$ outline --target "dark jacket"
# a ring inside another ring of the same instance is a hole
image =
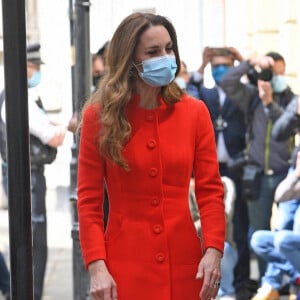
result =
[[[7,160],[7,147],[6,130],[6,126],[2,118],[2,114],[1,113],[5,98],[5,91],[3,90],[0,94],[0,154],[3,161],[4,162],[8,161]]]
[[[211,119],[213,123],[215,135],[216,144],[218,140],[218,135],[220,132],[217,125],[217,120],[220,115],[226,124],[226,125],[222,131],[223,132],[226,148],[230,157],[234,157],[245,149],[245,142],[246,124],[244,114],[233,102],[226,98],[224,103],[222,107],[220,106],[219,101],[219,96],[218,91],[216,87],[212,88],[207,88],[203,86],[203,82],[195,82],[191,80],[187,88],[187,92],[191,94],[195,97],[202,100],[206,105],[209,111]]]
[[[221,80],[220,85],[224,90],[230,99],[248,116],[249,124],[251,131],[248,154],[250,162],[259,166],[267,172],[271,172],[274,174],[279,174],[287,172],[289,165],[288,161],[290,157],[289,139],[278,142],[271,135],[271,131],[273,124],[280,116],[285,108],[295,95],[288,89],[282,93],[273,93],[273,102],[265,108],[260,100],[259,102],[257,86],[245,84],[240,81],[241,77],[249,71],[251,67],[247,62],[242,62],[239,66],[232,68]]]
[[[216,122],[220,115],[226,124],[225,128],[222,130],[226,147],[229,154],[232,157],[241,152],[245,149],[245,139],[246,127],[245,118],[243,112],[227,98],[226,98],[224,103],[222,107],[220,107],[219,102],[219,97],[218,92],[216,88],[209,89],[202,86],[200,90],[200,99],[203,100],[208,108],[214,127],[215,137],[217,143],[219,131]]]

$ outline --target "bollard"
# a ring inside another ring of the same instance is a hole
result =
[[[79,228],[77,208],[77,196],[72,194],[70,198],[72,209],[73,223],[71,235],[73,242],[72,260],[73,264],[73,300],[86,300],[90,299],[89,296],[89,273],[85,270],[81,250],[79,238]]]
[[[69,0],[70,12],[71,46],[73,50],[75,60],[72,69],[72,88],[73,98],[72,96],[73,111],[79,113],[85,100],[91,94],[91,81],[90,58],[90,34],[89,29],[90,25],[89,16],[90,7],[91,3],[87,0]],[[71,197],[73,224],[71,236],[73,240],[73,300],[80,300],[89,299],[89,273],[84,269],[84,265],[80,246],[79,235],[79,228],[77,208],[77,196],[76,192],[77,178],[77,156],[78,142],[74,136],[74,143],[72,148],[71,175],[71,184],[70,188],[71,192]]]

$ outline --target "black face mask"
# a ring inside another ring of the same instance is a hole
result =
[[[97,88],[98,88],[98,86],[102,76],[100,75],[96,75],[98,76],[93,76],[92,81],[94,87]]]

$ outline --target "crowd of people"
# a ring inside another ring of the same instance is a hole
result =
[[[90,293],[93,300],[134,299],[154,300],[211,299],[217,297],[221,300],[278,300],[285,287],[289,287],[289,300],[300,299],[300,267],[299,263],[300,249],[300,148],[296,146],[295,136],[300,125],[300,99],[287,84],[285,58],[274,50],[260,57],[245,59],[235,47],[214,48],[205,46],[202,56],[202,62],[198,70],[189,73],[186,63],[180,59],[175,29],[167,18],[149,13],[134,13],[123,20],[110,40],[93,55],[92,66],[93,87],[90,99],[85,103],[83,109],[74,113],[68,127],[50,122],[46,117],[39,97],[35,89],[41,80],[39,46],[29,48],[27,66],[28,78],[30,134],[38,138],[41,142],[55,148],[62,144],[67,130],[80,135],[78,165],[78,208],[80,228],[80,239],[85,266],[91,277]],[[41,299],[47,258],[47,244],[44,163],[31,163],[34,288],[35,299]],[[9,273],[4,260],[0,255],[0,288],[9,300]],[[257,280],[251,278],[250,257],[256,255],[259,272]],[[204,75],[206,70],[210,70],[215,86],[208,89]],[[192,220],[188,197],[198,213]],[[6,156],[2,154],[2,173],[5,178]],[[5,126],[4,99],[0,121]],[[194,227],[195,218],[201,223]],[[271,226],[272,217],[275,225]]]
[[[231,270],[234,276],[231,282],[222,278],[219,293],[220,299],[255,300],[279,300],[281,293],[286,293],[286,287],[289,287],[289,300],[296,299],[300,286],[299,264],[291,261],[281,248],[290,247],[294,249],[293,255],[299,256],[296,240],[300,240],[299,225],[296,221],[299,197],[290,186],[297,186],[298,173],[291,170],[296,167],[295,158],[300,148],[295,147],[292,164],[292,145],[296,145],[295,136],[299,127],[299,97],[293,93],[287,82],[285,75],[285,61],[282,55],[273,51],[261,57],[246,60],[234,47],[214,48],[206,47],[203,52],[202,63],[198,70],[190,73],[188,78],[180,75],[179,84],[186,92],[205,103],[208,108],[214,127],[220,174],[233,180],[236,190],[236,196],[232,221],[233,229],[233,239],[237,253],[237,260],[234,265],[224,262],[223,269]],[[258,262],[259,276],[257,282],[250,278],[250,261],[251,253],[255,254]],[[206,88],[204,82],[204,74],[208,64],[215,83],[214,88]],[[276,198],[284,186],[285,203],[282,203]],[[276,225],[271,229],[271,221],[274,204],[277,209],[274,217]],[[227,258],[224,251],[223,261],[232,262],[232,255]],[[186,65],[182,62],[181,66],[186,73]],[[287,175],[289,168],[293,175]],[[287,182],[287,178],[294,179]],[[277,254],[273,255],[276,248]]]
[[[245,60],[236,48],[231,47],[217,48],[206,47],[203,52],[202,63],[196,72],[189,72],[184,61],[178,61],[175,51],[176,65],[181,67],[176,71],[174,80],[183,93],[191,96],[203,102],[208,110],[212,122],[217,155],[219,174],[224,178],[230,178],[234,184],[235,196],[232,213],[226,215],[227,222],[231,223],[232,231],[228,230],[224,244],[220,287],[218,293],[219,299],[256,300],[264,300],[279,299],[281,293],[286,293],[286,286],[289,285],[289,299],[296,299],[299,286],[298,266],[289,260],[290,270],[281,270],[277,285],[273,286],[266,279],[275,269],[267,255],[262,255],[257,244],[257,239],[263,243],[268,241],[257,237],[265,232],[272,234],[284,230],[293,230],[293,236],[297,236],[297,226],[286,226],[283,215],[287,213],[283,206],[292,206],[297,199],[290,198],[288,202],[277,204],[273,198],[278,185],[283,182],[291,166],[290,161],[292,156],[291,145],[295,144],[294,137],[298,125],[298,96],[294,94],[288,85],[285,75],[285,61],[282,55],[274,51],[269,52],[262,56]],[[134,64],[123,69],[124,75],[128,71],[128,88],[131,93],[128,99],[137,93],[140,98],[147,93],[143,90],[135,90],[132,86],[132,81],[136,84],[141,80],[148,88],[169,86],[172,76],[168,76],[168,81],[164,81],[168,74],[163,63],[163,57],[153,50],[150,58],[143,60],[133,55]],[[116,74],[123,80],[123,76],[114,69],[104,84],[100,85],[98,93],[88,102],[91,107],[99,102],[104,112],[101,120],[104,133],[108,129],[110,110],[114,110],[110,103],[114,98],[105,87],[106,83],[113,84]],[[86,261],[87,268],[92,268],[91,275],[92,281],[101,269],[111,280],[110,267],[106,265],[105,254],[99,254],[95,263]],[[103,176],[107,184],[111,180],[106,163],[114,158],[109,156],[109,148],[101,147],[102,142],[99,137],[99,149],[100,157],[96,156],[101,162],[99,166],[105,165],[104,172],[97,176]],[[259,276],[256,281],[250,278],[250,257],[255,253],[259,268]],[[204,78],[204,72],[209,65],[215,84],[214,88],[206,88]],[[107,292],[100,285],[94,285],[95,299],[102,299],[101,294]],[[277,209],[275,219],[276,226],[271,229],[271,221],[274,204]],[[130,140],[130,129],[125,127],[126,145]],[[112,281],[111,287],[114,292],[119,281],[122,282],[122,275],[117,282]],[[86,201],[91,200],[86,193],[82,201],[82,206],[86,206]],[[84,192],[87,178],[82,175],[81,181]],[[96,246],[84,243],[84,252]],[[116,164],[122,164],[122,157],[115,156]],[[112,60],[108,65],[108,69],[118,64]],[[81,223],[90,225],[89,220],[83,217]],[[111,88],[117,93],[122,93],[119,87]],[[86,207],[81,211],[84,216],[88,211]],[[82,168],[85,176],[87,161]],[[152,34],[147,35],[147,29],[144,34],[149,38],[153,38]],[[104,144],[108,136],[103,133]],[[141,47],[147,45],[140,39]],[[85,239],[87,233],[83,230],[82,235]],[[285,239],[285,245],[293,239]],[[88,154],[83,152],[82,161]],[[121,65],[127,64],[124,57]],[[283,243],[275,242],[275,246],[279,244],[283,247]],[[153,108],[145,106],[147,111]],[[123,150],[121,142],[119,151]],[[134,74],[137,68],[138,76]],[[116,95],[115,106],[118,103]],[[81,149],[86,149],[84,143]],[[173,55],[168,53],[166,48],[166,55]],[[112,131],[110,138],[114,136]],[[80,189],[79,198],[82,194]]]

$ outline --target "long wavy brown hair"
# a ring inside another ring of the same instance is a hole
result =
[[[123,20],[116,30],[108,46],[106,60],[108,71],[106,75],[102,78],[99,88],[87,102],[83,110],[90,104],[100,102],[101,108],[101,120],[102,129],[99,135],[99,152],[106,158],[111,160],[128,171],[129,167],[122,155],[122,150],[125,144],[129,140],[131,133],[131,127],[125,113],[125,108],[135,91],[135,84],[138,74],[136,69],[133,64],[136,50],[142,34],[152,26],[162,25],[166,28],[171,38],[173,45],[173,49],[176,59],[177,67],[176,76],[180,70],[180,60],[178,48],[176,32],[173,26],[169,20],[163,16],[146,13],[133,13]],[[175,82],[169,83],[169,85],[162,87],[161,94],[164,101],[168,104],[174,103],[180,100],[182,92]]]

